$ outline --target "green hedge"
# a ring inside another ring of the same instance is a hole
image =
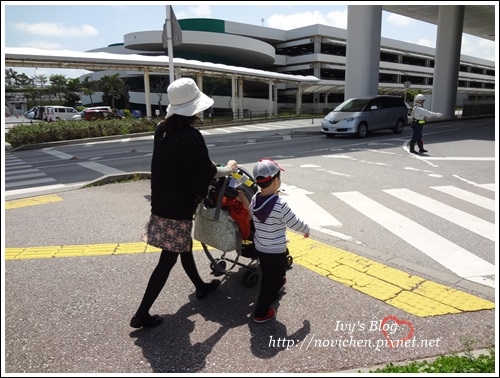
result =
[[[126,119],[121,120],[68,121],[48,122],[38,122],[30,124],[21,124],[14,126],[7,131],[5,135],[5,141],[10,144],[14,148],[25,145],[57,141],[74,140],[107,136],[131,134],[145,132],[154,132],[158,120],[147,120],[146,118],[136,119]]]

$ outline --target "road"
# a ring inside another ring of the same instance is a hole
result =
[[[364,140],[352,138],[328,139],[306,125],[289,130],[291,124],[255,125],[251,128],[207,130],[205,135],[214,161],[236,158],[249,171],[258,157],[272,157],[284,165],[282,195],[312,227],[310,239],[290,232],[290,249],[294,259],[276,321],[256,326],[250,319],[257,288],[242,287],[242,269],[224,278],[220,288],[207,301],[197,302],[181,267],[177,267],[154,308],[166,321],[156,329],[132,331],[128,323],[159,255],[138,242],[138,235],[149,213],[149,181],[143,180],[82,188],[90,181],[103,176],[105,168],[127,172],[146,169],[151,153],[151,139],[120,139],[108,142],[45,146],[40,150],[6,152],[5,168],[7,184],[5,208],[5,364],[7,372],[54,373],[155,373],[178,372],[329,373],[348,369],[352,372],[378,364],[427,358],[462,350],[467,342],[475,349],[495,346],[495,291],[489,269],[495,262],[495,241],[491,240],[491,229],[495,219],[495,120],[429,124],[424,137],[429,156],[418,156],[408,153],[409,130],[400,135],[382,132]],[[209,264],[198,243],[194,246],[201,276],[210,277]],[[389,339],[410,341],[409,347],[388,347]],[[290,348],[276,343],[285,339]],[[36,179],[53,181],[27,182]]]
[[[424,156],[409,154],[406,145],[410,135],[409,129],[399,136],[388,132],[380,132],[362,140],[355,138],[327,138],[319,133],[319,121],[290,121],[203,130],[212,158],[219,163],[235,158],[241,166],[251,172],[254,162],[263,157],[276,158],[284,168],[282,195],[310,225],[328,238],[353,242],[361,247],[368,246],[393,258],[395,262],[401,260],[490,288],[494,288],[495,270],[494,246],[497,232],[495,226],[495,145],[493,119],[430,123],[425,130],[425,143],[430,152]],[[6,199],[71,189],[99,179],[107,175],[121,175],[133,172],[148,172],[152,150],[152,135],[135,138],[120,138],[109,141],[94,141],[70,145],[58,144],[33,150],[7,152],[6,160]]]

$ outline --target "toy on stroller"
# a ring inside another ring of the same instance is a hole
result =
[[[242,279],[243,284],[248,287],[254,287],[259,281],[258,268],[258,260],[253,241],[254,227],[248,209],[248,205],[252,197],[259,190],[252,175],[240,167],[237,172],[222,178],[214,179],[210,185],[208,195],[199,205],[196,211],[194,221],[193,238],[200,242],[210,262],[210,267],[215,275],[229,274],[231,270],[237,266],[246,269]],[[219,258],[214,258],[207,246],[213,247],[223,253]],[[287,254],[287,268],[293,264],[293,257]],[[249,264],[240,263],[240,256],[250,259]],[[229,254],[233,251],[237,254],[233,259]]]

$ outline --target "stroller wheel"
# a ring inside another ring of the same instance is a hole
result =
[[[287,255],[286,258],[286,265],[287,269],[290,269],[293,263],[293,257],[291,255]]]
[[[217,262],[215,266],[212,262],[210,265],[210,267],[216,277],[217,276],[223,275],[226,269],[226,263],[224,260],[220,260],[218,261]]]
[[[259,278],[258,274],[251,271],[246,271],[243,276],[242,281],[245,286],[250,288],[255,286],[258,282]]]

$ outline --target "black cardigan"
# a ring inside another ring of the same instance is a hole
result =
[[[174,122],[167,133],[164,127],[158,127],[155,133],[151,169],[151,210],[152,214],[165,218],[180,220],[192,220],[195,207],[207,194],[209,185],[216,173],[216,167],[211,160],[202,134],[195,128],[184,123]],[[172,122],[179,116],[173,116]]]

